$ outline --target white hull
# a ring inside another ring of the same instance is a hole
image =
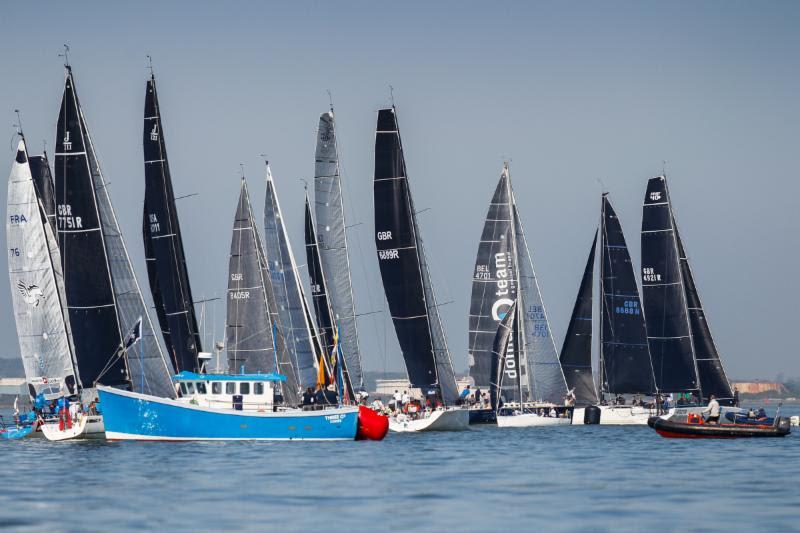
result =
[[[618,406],[610,405],[605,406],[597,406],[601,409],[600,425],[647,425],[647,421],[651,416],[655,416],[655,411],[644,407],[625,405]],[[584,424],[585,408],[575,408],[573,418],[578,425]],[[666,416],[671,416],[674,410],[670,410]]]
[[[389,427],[391,431],[398,432],[443,431],[463,431],[468,429],[469,425],[469,411],[466,409],[448,409],[446,410],[435,410],[427,417],[420,419],[413,420],[403,415],[396,417],[390,417]]]
[[[78,439],[105,439],[105,431],[102,416],[96,415],[89,416],[81,416],[78,422],[74,423],[70,429],[60,430],[58,421],[47,422],[41,425],[40,429],[45,438],[51,441],[58,441]]]
[[[497,415],[497,427],[527,427],[572,425],[572,418],[549,417],[541,416],[535,413],[525,413],[516,415]]]

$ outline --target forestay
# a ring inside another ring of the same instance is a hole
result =
[[[333,111],[321,114],[319,121],[315,158],[315,174],[314,185],[315,191],[316,237],[322,267],[325,272],[330,305],[340,332],[339,340],[351,380],[356,387],[363,388],[363,380],[360,351],[352,288],[341,180],[339,168],[339,158]]]
[[[9,250],[8,263],[12,301],[25,377],[36,393],[52,386],[64,386],[70,394],[75,393],[80,384],[74,369],[73,350],[67,317],[64,313],[60,256],[51,224],[47,221],[43,203],[39,201],[30,168],[24,140],[20,140],[9,179],[6,226],[7,245]]]

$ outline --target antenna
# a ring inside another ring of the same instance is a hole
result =
[[[64,43],[63,46],[63,53],[59,54],[58,53],[58,57],[64,57],[64,65],[66,68],[70,68],[69,57],[68,58],[69,55],[70,47],[68,43]]]
[[[662,160],[662,174],[661,172],[662,177],[664,177],[666,176],[665,169],[667,163],[666,160]]]
[[[331,89],[326,89],[326,92],[329,98],[330,110],[333,115],[334,109],[334,108],[332,100],[332,94],[330,90]]]
[[[269,161],[267,155],[268,154],[262,153],[258,155],[260,156],[258,157],[262,157],[265,161],[266,166],[269,166]]]
[[[19,109],[14,109],[14,111],[17,117],[17,123],[13,125],[17,130],[17,134],[24,139],[21,117],[21,115]]]
[[[309,190],[308,189],[308,181],[304,178],[298,178],[299,181],[303,182],[305,191]]]
[[[390,97],[392,108],[395,108],[395,103],[393,91],[393,86],[391,85],[389,85],[390,95]]]
[[[244,164],[242,163],[239,164],[240,168],[241,178],[243,180],[245,180],[245,177]]]
[[[152,59],[151,55],[147,54],[146,57],[148,61],[148,66],[151,76],[151,78],[154,77],[154,72],[153,68]]]
[[[46,150],[47,144],[46,140],[43,139],[42,142],[43,153],[46,155]]]
[[[605,184],[601,178],[597,177],[596,180],[600,185],[602,194],[604,195],[606,194],[608,189],[607,188]]]

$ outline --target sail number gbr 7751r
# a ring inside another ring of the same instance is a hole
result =
[[[58,229],[82,229],[83,227],[81,217],[72,215],[71,204],[57,204],[57,213]]]

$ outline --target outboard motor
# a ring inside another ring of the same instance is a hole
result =
[[[790,418],[786,417],[777,417],[775,421],[775,425],[780,430],[789,432],[791,427],[791,422]]]
[[[584,411],[584,419],[583,423],[586,425],[595,425],[600,424],[601,416],[601,411],[600,407],[593,405],[586,407]]]

